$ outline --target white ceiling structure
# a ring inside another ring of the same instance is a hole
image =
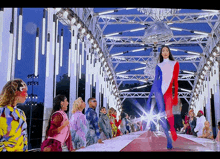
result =
[[[74,13],[76,13],[84,24],[90,31],[93,35],[102,51],[110,69],[117,90],[115,94],[117,96],[121,99],[121,104],[127,98],[148,98],[149,92],[138,92],[137,89],[150,86],[153,82],[154,78],[154,70],[161,47],[165,45],[169,46],[175,60],[179,61],[180,65],[179,81],[187,81],[191,87],[191,89],[179,88],[179,98],[184,98],[190,105],[192,97],[195,93],[196,87],[199,80],[203,75],[206,64],[214,59],[213,50],[219,49],[220,27],[219,23],[220,17],[220,10],[189,9],[161,8],[71,8]],[[120,90],[119,88],[122,84],[140,81],[141,86],[124,90]]]
[[[189,102],[186,98],[191,98],[200,73],[212,49],[217,43],[219,39],[219,16],[220,12],[217,10],[180,9],[175,13],[168,14],[160,19],[155,17],[155,12],[149,12],[145,14],[140,12],[138,8],[94,8],[94,15],[97,19],[97,23],[101,32],[100,38],[104,39],[104,43],[109,54],[107,57],[112,64],[114,72],[113,75],[119,89],[120,84],[128,83],[132,81],[141,82],[144,86],[140,88],[151,85],[154,78],[146,75],[145,69],[148,62],[151,64],[152,59],[158,58],[158,54],[162,45],[167,45],[169,46],[174,57],[180,64],[180,68],[179,81],[188,81],[192,87],[191,91],[183,88],[179,90],[179,97],[184,98]],[[143,41],[145,37],[144,35],[146,30],[159,21],[165,23],[172,30],[173,36],[165,40],[157,41],[157,43]],[[149,93],[150,92],[132,92],[132,89],[119,90],[120,98],[123,99],[122,102],[127,98],[147,98]],[[163,8],[160,8],[156,11],[162,12]]]

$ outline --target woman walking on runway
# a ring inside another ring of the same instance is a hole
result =
[[[173,105],[177,105],[178,101],[178,82],[179,66],[179,62],[175,61],[168,46],[163,46],[161,49],[159,57],[159,64],[157,64],[155,72],[155,77],[153,86],[152,86],[150,94],[147,103],[147,107],[149,108],[150,107],[151,99],[152,94],[154,93],[158,108],[160,114],[163,115],[160,120],[160,122],[163,128],[167,138],[167,147],[168,149],[172,149],[172,141],[169,135],[168,130],[167,123],[165,117],[165,113],[166,114],[170,127],[171,134],[173,141],[176,141],[177,137],[177,135],[174,126],[174,116],[172,112],[172,109]],[[174,98],[173,97],[172,93],[172,89],[173,83],[175,87]]]

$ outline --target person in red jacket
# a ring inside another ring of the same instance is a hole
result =
[[[115,124],[117,128],[117,132],[116,136],[119,136],[123,134],[121,132],[118,128],[118,127],[121,123],[121,119],[120,115],[119,118],[118,122],[116,118],[117,114],[117,112],[115,109],[112,115],[115,119]]]

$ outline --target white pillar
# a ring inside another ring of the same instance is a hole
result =
[[[90,54],[89,50],[91,46],[91,44],[89,40],[86,40],[86,57],[85,55],[86,61],[86,77],[85,75],[86,80],[85,83],[86,81],[85,88],[85,102],[86,104],[85,113],[86,111],[89,107],[88,102],[87,104],[87,100],[91,97],[91,93],[89,92],[91,92],[90,79],[91,78],[90,73],[90,68],[89,70],[90,64]]]
[[[0,54],[1,55],[0,70],[0,80],[1,78],[0,86],[0,90],[2,90],[3,86],[8,82],[7,77],[8,71],[11,75],[11,71],[8,67],[9,52],[9,48],[10,32],[10,25],[12,18],[12,8],[4,8],[3,17],[2,16],[3,21],[1,22],[0,22],[2,25],[2,36],[0,36],[0,37],[2,40],[2,46],[1,45],[0,47],[2,47],[2,51]],[[11,61],[12,63],[12,60]]]
[[[209,75],[207,78],[207,85],[208,89],[207,87],[208,92],[207,93],[207,98],[206,96],[207,100],[206,107],[205,106],[206,112],[206,120],[208,120],[211,125],[211,101],[210,103],[211,93],[210,88]]]
[[[96,81],[96,85],[95,89],[96,87],[96,92],[95,96],[97,103],[96,112],[99,119],[99,113],[100,101],[100,97],[99,86],[100,88],[99,81],[100,81],[99,78],[100,78],[99,75],[99,66],[98,62],[99,64],[98,60],[95,64],[95,75]]]
[[[217,125],[220,120],[220,100],[219,96],[220,98],[219,84],[220,80],[219,79],[219,65],[217,61],[216,63],[216,67],[215,65],[216,72],[215,76],[217,77],[216,86],[216,92],[214,94],[214,100],[215,114],[216,130],[217,133],[218,131],[218,127]]]
[[[72,26],[71,27],[71,57],[68,58],[71,58],[70,67],[70,82],[69,105],[69,117],[71,117],[72,105],[74,101],[75,101],[77,97],[76,98],[77,91],[76,93],[77,89],[76,87],[77,77],[76,75],[77,71],[77,58],[78,60],[77,54],[76,47],[75,47],[77,43],[77,38],[78,30],[76,26],[74,25]]]
[[[42,141],[44,140],[46,129],[48,122],[53,106],[53,102],[54,80],[54,52],[55,36],[52,35],[55,34],[55,27],[53,27],[53,19],[54,9],[52,8],[48,8],[47,11],[48,11],[47,22],[47,33],[51,34],[50,35],[49,39],[50,41],[49,46],[47,46],[47,48],[46,53],[47,51],[46,58],[46,69],[45,84],[45,88],[44,107],[44,111],[43,124],[42,137]],[[48,36],[48,34],[46,35]],[[46,38],[48,39],[48,37]]]
[[[18,24],[17,20],[18,18],[18,14],[17,10],[19,9],[15,8],[14,9],[14,14],[13,29],[13,43],[12,58],[12,62],[11,75],[11,79],[14,79],[15,71],[15,63],[16,59],[17,45],[17,28]]]

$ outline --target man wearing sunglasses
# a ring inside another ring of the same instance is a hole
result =
[[[89,124],[89,128],[86,140],[87,140],[87,142],[86,146],[88,146],[94,144],[98,142],[99,143],[103,143],[100,137],[100,133],[98,125],[98,118],[97,114],[95,110],[97,106],[97,102],[95,98],[93,97],[92,97],[88,99],[89,108],[87,109],[86,114],[86,118]]]

